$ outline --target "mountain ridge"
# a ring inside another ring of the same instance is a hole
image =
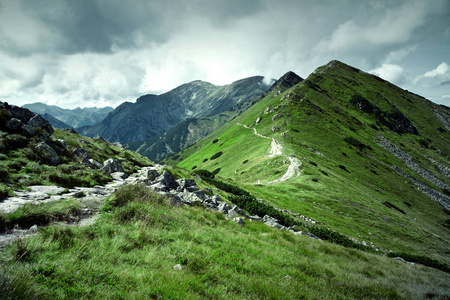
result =
[[[163,133],[184,120],[191,117],[208,117],[229,109],[239,103],[244,102],[253,97],[261,94],[270,87],[263,85],[263,76],[255,76],[236,81],[228,85],[218,86],[199,80],[184,84],[170,91],[160,95],[144,95],[138,98],[135,103],[127,102],[120,105],[103,120],[87,128],[82,128],[81,133],[90,136],[101,135],[111,142],[117,141],[127,143],[146,139]]]

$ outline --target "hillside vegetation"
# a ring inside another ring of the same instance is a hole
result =
[[[450,147],[447,121],[450,110],[399,88],[375,76],[367,74],[337,61],[333,61],[317,70],[302,82],[280,94],[271,93],[240,116],[202,141],[167,161],[187,169],[205,169],[217,174],[219,178],[239,185],[267,203],[303,215],[352,238],[359,243],[370,245],[381,251],[390,250],[430,256],[448,264],[450,260],[449,242],[450,238],[448,210],[417,189],[416,181],[425,185],[440,195],[441,199],[448,199],[448,158]],[[383,136],[412,157],[412,164],[408,164],[381,146]],[[286,173],[291,163],[290,158],[296,158],[302,164],[289,180],[268,184]],[[282,155],[271,155],[272,139],[282,146]],[[430,175],[423,176],[409,166],[414,164],[419,165]]]

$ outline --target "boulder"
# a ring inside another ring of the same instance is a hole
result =
[[[75,148],[73,151],[73,155],[79,158],[80,158],[81,161],[87,161],[91,158],[90,153],[86,150],[82,148]]]
[[[22,129],[24,133],[27,137],[31,137],[35,135],[36,133],[36,128],[29,125],[26,125],[26,124],[22,126]]]
[[[40,142],[35,148],[36,151],[42,162],[53,166],[57,165],[61,162],[60,158],[54,149],[52,148],[47,144],[43,142]]]
[[[234,219],[233,217],[233,221],[238,224],[240,225],[244,225],[245,223],[243,219],[239,217],[235,217]]]
[[[178,179],[180,180],[176,180],[176,181],[178,184],[181,191],[185,190],[185,189],[190,192],[198,191],[198,187],[195,181],[191,179]]]
[[[11,118],[13,119],[8,120],[5,125],[6,125],[6,128],[13,131],[18,130],[23,124],[20,119],[15,118]]]
[[[183,191],[185,192],[177,193],[177,194],[180,198],[182,203],[190,205],[195,205],[195,203],[201,203],[203,202],[202,199],[198,198],[194,193],[189,193],[191,192]]]
[[[114,180],[118,180],[120,181],[124,179],[128,178],[128,174],[124,172],[115,172],[110,174],[111,176]]]
[[[164,171],[162,175],[156,178],[155,181],[162,184],[169,190],[176,190],[179,185],[178,184],[170,173],[166,171]]]
[[[52,135],[54,132],[54,130],[50,123],[41,116],[37,114],[28,121],[27,124],[28,125],[35,128],[40,128],[49,135]]]
[[[63,128],[65,129],[61,129],[70,133],[77,134],[79,133],[75,130],[76,129],[71,128]]]
[[[102,164],[101,164],[97,161],[93,159],[89,159],[88,161],[89,161],[93,168],[99,169],[102,168]]]
[[[154,169],[151,169],[147,171],[147,178],[149,181],[153,181],[158,177],[161,175]]]
[[[99,134],[93,138],[94,140],[98,141],[107,142],[106,139],[105,139]]]
[[[80,143],[90,145],[88,144],[92,144],[88,141],[83,139],[81,139],[76,140]]]
[[[103,171],[109,174],[116,172],[121,172],[125,173],[125,172],[120,161],[116,159],[111,158],[105,161],[104,160],[103,166],[101,169],[101,171]]]
[[[27,109],[15,106],[10,107],[7,103],[5,103],[7,107],[9,106],[9,109],[13,117],[18,119],[22,121],[22,123],[26,124],[29,120],[35,116],[35,114],[29,110]]]
[[[279,131],[280,130],[278,126],[274,126],[273,128],[272,126],[272,131],[275,132]]]

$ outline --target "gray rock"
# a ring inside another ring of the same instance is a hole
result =
[[[49,135],[52,135],[54,132],[54,130],[50,123],[41,116],[37,114],[28,121],[27,124],[28,125],[32,127],[37,128],[39,127]]]
[[[109,174],[116,172],[121,172],[125,173],[125,172],[120,161],[116,159],[111,158],[105,161],[104,160],[103,166],[101,169],[101,171],[103,171]]]
[[[93,159],[89,159],[88,161],[89,161],[93,168],[99,169],[103,167],[102,164],[101,164],[97,161]]]
[[[228,205],[228,204],[224,202],[218,205],[218,210],[226,214],[228,213],[228,212],[231,208],[232,207]]]
[[[12,118],[6,122],[6,127],[10,130],[18,130],[23,124],[20,119],[14,118]]]
[[[69,148],[69,146],[66,140],[62,139],[57,139],[56,141],[55,139],[55,144],[66,150],[70,149]]]
[[[182,203],[190,205],[194,205],[196,203],[202,203],[203,201],[193,193],[191,193],[186,191],[177,194],[180,198]]]
[[[245,224],[245,222],[242,218],[238,217],[234,218],[233,217],[233,221],[238,224],[243,225]]]
[[[29,125],[24,125],[23,124],[22,129],[24,133],[27,137],[31,137],[35,135],[36,133],[36,128]]]
[[[173,266],[173,269],[179,271],[181,271],[183,269],[181,265],[180,264],[176,264],[178,265]]]
[[[267,225],[272,227],[281,229],[285,227],[284,226],[278,223],[278,220],[267,215],[266,214],[263,218],[263,222]]]
[[[116,180],[122,180],[128,178],[128,174],[124,172],[114,172],[110,174],[113,179]]]
[[[63,128],[65,129],[61,129],[70,133],[77,134],[79,133],[75,130],[76,129],[71,128]]]
[[[180,180],[176,180],[181,190],[183,190],[185,189],[191,192],[197,191],[198,189],[198,187],[195,181],[191,179],[178,179]]]
[[[97,141],[107,142],[106,139],[104,139],[100,134],[96,134],[98,135],[93,138],[93,139]]]
[[[57,165],[61,162],[60,158],[54,149],[52,148],[47,144],[43,142],[40,142],[35,148],[36,151],[42,162],[53,166]]]
[[[36,224],[34,225],[33,226],[29,228],[30,232],[37,232],[38,231],[38,227]]]
[[[272,126],[272,131],[275,132],[279,131],[280,130],[278,126],[274,126],[273,128]]]
[[[151,169],[147,171],[147,178],[149,181],[153,181],[158,177],[161,175],[154,169]]]
[[[207,196],[204,190],[199,190],[191,192],[193,193],[199,198],[203,200],[204,200],[208,197]]]
[[[83,148],[75,148],[73,151],[73,155],[79,158],[83,161],[85,160],[89,160],[91,157],[89,152]]]
[[[78,142],[83,144],[87,144],[88,145],[92,143],[88,141],[83,139],[77,139]]]
[[[170,173],[166,171],[164,171],[162,175],[158,177],[157,177],[155,181],[162,183],[165,186],[170,190],[176,190],[179,185],[178,184]]]
[[[29,120],[35,116],[36,115],[32,112],[30,110],[15,106],[11,107],[8,105],[10,109],[10,111],[13,117],[18,119],[22,121],[22,123],[26,124]]]

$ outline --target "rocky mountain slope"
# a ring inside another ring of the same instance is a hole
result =
[[[50,115],[60,121],[65,123],[69,125],[68,127],[77,128],[79,127],[92,125],[102,120],[107,116],[109,112],[113,111],[113,107],[95,108],[97,107],[86,108],[66,109],[61,108],[57,106],[49,105],[42,103],[33,103],[21,106],[30,110],[35,113],[43,115],[45,114]],[[64,128],[66,127],[59,127],[64,125],[59,123],[52,119],[48,118],[49,122],[56,128]]]
[[[305,80],[284,91],[270,93],[238,117],[193,146],[179,153],[166,161],[187,169],[206,169],[222,179],[238,184],[264,202],[297,214],[303,215],[349,236],[359,243],[381,249],[410,252],[429,255],[441,261],[449,262],[450,221],[448,208],[450,204],[449,175],[450,136],[448,130],[449,108],[429,101],[379,78],[337,61],[333,61],[319,68]]]
[[[170,129],[166,132],[157,136],[152,137],[146,140],[129,143],[129,149],[134,150],[143,155],[148,157],[153,161],[159,161],[192,145],[227,123],[247,109],[265,97],[264,95],[271,92],[280,93],[285,90],[294,86],[304,79],[292,72],[288,72],[275,82],[272,85],[263,95],[254,98],[247,101],[242,101],[225,111],[211,117],[199,118],[189,118]]]
[[[194,81],[180,86],[162,95],[146,95],[137,99],[136,103],[124,103],[118,107],[102,121],[90,127],[80,129],[80,133],[90,136],[101,135],[111,142],[117,142],[128,143],[136,141],[142,141],[165,132],[188,118],[197,117],[208,117],[229,110],[233,107],[265,92],[270,86],[265,85],[262,76],[256,76],[237,81],[225,86],[217,86],[201,81]]]

